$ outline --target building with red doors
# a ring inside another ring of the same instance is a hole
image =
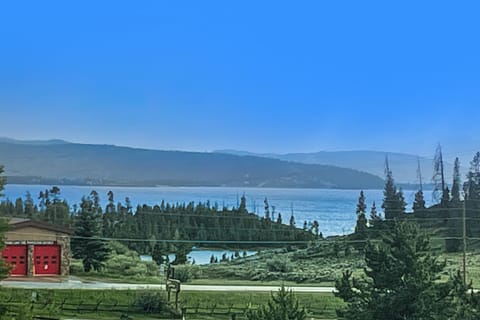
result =
[[[26,219],[12,218],[9,220],[10,230],[5,233],[5,247],[2,252],[2,256],[5,261],[12,266],[10,276],[64,276],[68,275],[71,255],[70,248],[70,238],[71,232],[67,229],[40,221]]]

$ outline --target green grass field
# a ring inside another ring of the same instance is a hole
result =
[[[267,293],[251,293],[231,292],[227,293],[221,292],[196,293],[190,292],[184,292],[182,295],[182,304],[188,306],[187,311],[187,315],[191,315],[193,319],[230,319],[233,312],[237,315],[236,319],[243,319],[246,311],[250,308],[256,309],[261,305],[267,303],[270,298],[271,294]],[[301,306],[305,307],[309,315],[309,319],[336,319],[336,314],[335,310],[343,305],[342,301],[334,297],[333,294],[326,294],[298,293],[296,296]]]
[[[27,319],[33,315],[61,319],[65,318],[74,319],[171,319],[178,318],[175,314],[166,309],[159,314],[148,313],[138,303],[138,298],[145,291],[119,290],[35,290],[2,288],[0,292],[0,305],[6,306],[9,312],[5,319]],[[272,294],[266,293],[218,292],[181,292],[179,299],[179,310],[185,307],[187,319],[231,319],[233,313],[237,319],[244,319],[245,312],[250,309],[256,309],[261,305],[266,304]],[[335,309],[342,306],[342,301],[329,294],[296,293],[300,305],[306,308],[311,319],[336,319]],[[165,292],[161,292],[162,302],[165,298]]]

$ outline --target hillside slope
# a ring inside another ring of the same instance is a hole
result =
[[[308,164],[313,164],[332,165],[345,168],[349,168],[362,171],[367,172],[380,177],[384,177],[385,156],[388,155],[390,167],[392,170],[396,181],[400,183],[418,183],[417,170],[417,156],[409,154],[397,153],[391,153],[375,151],[324,151],[311,153],[267,154],[259,154],[233,150],[219,150],[214,152],[228,154],[257,156],[287,161],[291,161]],[[424,182],[429,183],[433,174],[433,160],[422,157],[420,157],[420,165]],[[447,162],[445,164],[445,171],[447,176],[451,176],[453,166]]]
[[[355,170],[331,166],[302,164],[261,157],[232,155],[228,154],[152,150],[104,145],[79,144],[55,141],[51,143],[18,143],[10,141],[0,141],[0,163],[4,165],[10,183],[40,183],[59,184],[66,183],[108,185],[127,185],[148,186],[157,185],[190,186],[296,187],[360,189],[383,187],[383,180],[376,176]]]

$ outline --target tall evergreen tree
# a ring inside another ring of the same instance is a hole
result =
[[[24,211],[26,216],[31,219],[34,215],[35,211],[35,205],[31,195],[29,191],[27,191],[25,196],[24,207]]]
[[[455,296],[454,289],[458,280],[452,279],[446,283],[438,282],[446,264],[437,260],[431,253],[430,243],[427,235],[421,231],[415,224],[405,222],[395,223],[390,233],[383,235],[381,243],[368,242],[365,251],[365,260],[367,267],[364,274],[369,278],[353,278],[350,271],[343,272],[343,278],[336,280],[336,287],[338,291],[335,295],[343,299],[347,303],[347,307],[338,311],[342,319],[353,320],[371,320],[440,319],[445,320],[454,318],[457,313],[457,306],[454,301]]]
[[[20,197],[16,199],[15,204],[15,210],[14,214],[17,216],[23,216],[24,214],[24,206],[23,199]]]
[[[460,160],[456,157],[453,169],[452,198],[448,206],[444,205],[444,206],[448,207],[448,211],[444,215],[448,218],[447,223],[447,235],[448,237],[445,241],[445,249],[449,252],[456,252],[460,249],[462,241],[461,239],[462,235],[462,227],[463,227],[461,219],[463,213],[462,206],[462,202],[460,198],[460,187],[461,183],[460,170]]]
[[[165,263],[164,256],[167,256],[168,252],[165,248],[163,244],[163,243],[156,242],[153,249],[152,256],[153,261],[154,261],[159,265]]]
[[[413,212],[416,213],[420,213],[424,212],[426,208],[425,203],[423,192],[422,190],[418,190],[415,194],[415,196],[413,206]]]
[[[406,204],[404,200],[403,193],[401,190],[397,191],[392,172],[389,166],[388,157],[386,157],[385,166],[385,179],[384,196],[384,200],[382,206],[384,210],[384,215],[387,222],[392,220],[398,217],[401,217],[404,212],[405,214],[405,208]]]
[[[470,169],[467,175],[467,180],[464,186],[465,194],[465,199],[466,213],[467,219],[471,219],[467,225],[467,235],[471,236],[475,234],[480,234],[480,224],[478,220],[480,209],[480,152],[477,152],[474,157],[470,164]]]
[[[291,227],[295,227],[295,220],[293,212],[292,212],[290,217],[289,224]]]
[[[60,188],[58,186],[54,186],[50,189],[50,193],[53,197],[53,203],[55,204],[59,202],[60,202],[59,196],[61,192]]]
[[[319,228],[319,222],[316,220],[314,220],[311,227],[311,232],[315,235],[315,239],[319,239],[319,233],[320,235]]]
[[[277,224],[282,224],[283,223],[282,218],[282,216],[280,212],[278,214],[277,220]]]
[[[381,218],[378,214],[377,212],[375,200],[372,204],[372,206],[370,212],[370,220],[373,221],[377,220],[381,220]]]
[[[6,184],[6,177],[2,174],[4,174],[4,166],[2,165],[0,165],[0,197],[2,197],[4,196],[2,192],[3,192],[5,184]]]
[[[72,249],[74,258],[82,259],[83,265],[86,272],[93,270],[98,271],[102,269],[110,253],[110,248],[106,242],[99,239],[102,235],[102,221],[99,213],[94,205],[94,201],[90,198],[83,197],[80,207],[80,212],[76,217],[74,231],[74,237],[72,240]]]
[[[422,213],[426,209],[423,190],[423,185],[421,169],[420,162],[420,160],[417,156],[417,176],[419,180],[419,188],[415,195],[413,206],[413,212],[419,214],[417,213]]]
[[[367,207],[365,202],[365,198],[363,190],[360,193],[359,199],[358,200],[356,212],[357,216],[357,220],[355,228],[355,233],[363,238],[366,236],[367,228],[367,222],[366,213]]]
[[[308,317],[305,308],[301,308],[292,290],[288,290],[282,285],[279,291],[271,296],[270,300],[266,306],[262,306],[257,310],[249,310],[246,315],[248,320],[304,320]]]
[[[248,213],[246,206],[246,197],[244,192],[243,194],[240,201],[239,212],[244,213]]]
[[[434,174],[432,178],[434,185],[433,196],[435,200],[439,201],[442,206],[447,206],[449,201],[449,194],[447,191],[447,186],[445,181],[444,168],[444,164],[442,150],[440,143],[436,149],[434,159]]]
[[[270,212],[268,200],[266,197],[264,201],[265,218],[265,219],[269,221],[271,220],[270,216]]]
[[[107,194],[108,200],[108,204],[105,211],[107,213],[114,213],[115,211],[115,205],[114,194],[110,189]]]

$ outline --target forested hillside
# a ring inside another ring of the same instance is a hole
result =
[[[384,168],[385,156],[388,155],[391,168],[395,171],[398,183],[411,183],[418,184],[417,166],[419,162],[422,173],[430,179],[433,166],[433,160],[431,159],[410,154],[373,151],[324,151],[308,153],[299,153],[277,154],[269,153],[261,154],[230,150],[219,150],[215,152],[228,154],[256,156],[308,164],[334,165],[340,167],[364,171],[380,177],[384,177]],[[446,171],[450,172],[454,166],[446,160],[444,164]]]
[[[20,143],[0,140],[0,163],[4,164],[6,174],[9,178],[9,183],[78,184],[152,186],[158,185],[187,186],[298,187],[311,188],[338,188],[351,189],[380,188],[383,184],[383,180],[376,176],[355,170],[322,165],[309,165],[259,157],[197,152],[164,151],[128,148],[109,145],[90,145],[69,143],[57,140],[49,142]]]

